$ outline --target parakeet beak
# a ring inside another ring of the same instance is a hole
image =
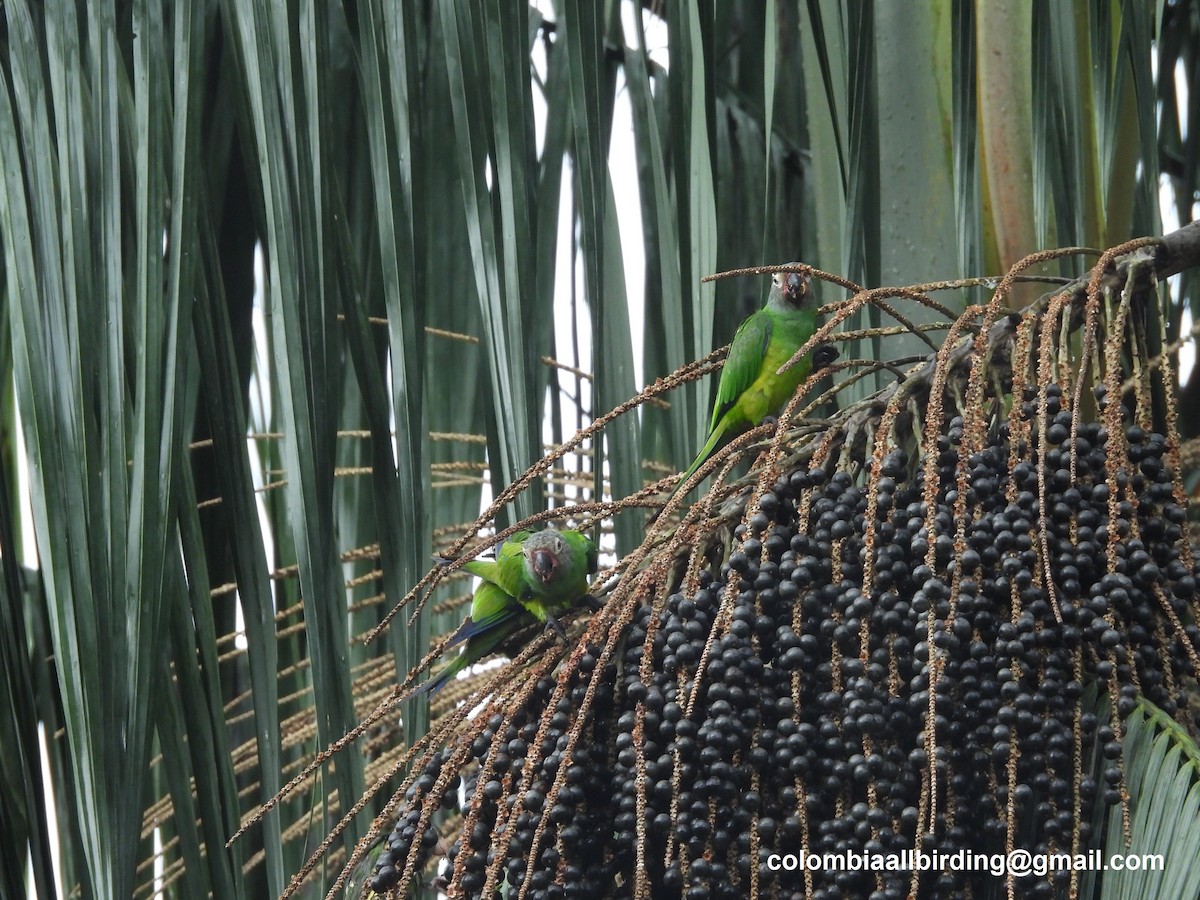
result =
[[[803,274],[794,272],[786,274],[785,287],[785,291],[789,300],[793,303],[799,303],[808,291],[809,287],[809,277]]]
[[[558,568],[558,558],[548,550],[540,549],[533,552],[531,561],[534,572],[543,583],[548,583],[553,579]]]

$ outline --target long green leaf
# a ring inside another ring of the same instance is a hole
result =
[[[37,895],[49,898],[56,896],[51,858],[51,837],[43,801],[45,786],[43,779],[37,731],[40,716],[36,703],[30,669],[24,610],[26,595],[11,513],[15,506],[11,501],[8,472],[0,472],[0,643],[0,671],[4,674],[6,704],[0,714],[0,746],[5,749],[9,763],[0,774],[0,785],[5,813],[0,819],[0,858],[10,868],[0,874],[0,881],[7,896],[18,896],[26,893],[25,878],[26,853],[30,859]]]
[[[224,283],[218,279],[200,284],[195,312],[196,335],[201,383],[206,386],[203,396],[207,403],[221,502],[218,512],[229,536],[239,598],[244,613],[249,676],[254,698],[254,735],[260,772],[260,799],[264,802],[281,787],[282,758],[281,754],[278,670],[279,652],[275,635],[273,599],[245,441],[248,422],[228,318]],[[262,838],[267,879],[270,891],[282,891],[283,876],[282,831],[278,809],[264,817]],[[216,263],[211,229],[201,229],[207,240],[203,248],[206,260]],[[197,624],[203,631],[208,617],[198,612]],[[233,852],[242,853],[240,845]]]
[[[412,6],[369,3],[362,10],[367,26],[360,29],[363,95],[367,110],[372,197],[375,205],[382,277],[383,307],[388,319],[393,393],[390,408],[394,411],[397,454],[393,459],[388,399],[382,369],[372,347],[367,319],[370,309],[361,280],[344,279],[348,342],[372,435],[371,460],[374,503],[385,594],[394,603],[420,575],[430,552],[427,417],[424,399],[426,355],[424,279],[417,264],[417,242],[425,204],[412,170],[423,162],[419,125],[411,119],[420,106],[416,73],[416,22]],[[422,627],[392,631],[397,673],[402,673],[422,657],[429,629]],[[422,730],[428,721],[414,705],[405,711],[405,721]]]
[[[529,344],[521,336],[524,288],[530,285],[523,268],[503,272],[506,251],[520,253],[520,249],[496,233],[498,221],[516,224],[515,210],[505,208],[504,201],[516,202],[515,190],[508,198],[491,196],[484,171],[489,160],[499,166],[494,127],[495,103],[501,103],[499,121],[504,129],[503,139],[510,142],[523,138],[507,128],[502,99],[505,86],[516,82],[522,92],[527,90],[527,67],[514,71],[513,41],[524,47],[524,30],[505,33],[500,46],[489,51],[484,62],[493,68],[488,75],[481,70],[472,48],[492,44],[483,39],[485,23],[477,7],[466,7],[451,0],[438,2],[458,153],[456,160],[463,190],[476,289],[482,311],[493,396],[492,409],[504,426],[495,428],[490,470],[497,487],[511,483],[534,459],[537,408],[531,404],[533,372],[526,363]],[[516,499],[515,515],[522,517],[535,513],[541,502],[529,491]],[[515,167],[521,157],[511,146],[504,154],[507,165]],[[505,73],[500,83],[494,83],[497,69]],[[514,278],[520,278],[521,289],[513,293]]]
[[[651,85],[644,25],[640,16],[636,20],[636,47],[626,50],[625,73],[630,94],[642,217],[645,266],[644,369],[647,380],[670,373],[688,361],[691,344],[684,326],[687,319],[679,269],[679,228],[675,218],[666,165],[663,130]],[[696,389],[691,385],[680,391],[670,407],[664,436],[654,449],[658,458],[673,460],[677,465],[686,466],[692,452],[695,431],[690,413],[696,406]],[[656,438],[654,423],[660,420],[653,410],[647,410],[644,447]],[[659,74],[660,84],[668,76]]]
[[[1123,753],[1125,777],[1130,797],[1131,844],[1125,846],[1120,805],[1109,810],[1105,850],[1106,858],[1116,854],[1161,854],[1166,868],[1112,869],[1105,872],[1101,881],[1100,900],[1114,900],[1119,897],[1176,898],[1200,896],[1200,872],[1193,864],[1200,834],[1200,749],[1189,735],[1164,712],[1142,698],[1135,712],[1125,719]]]
[[[270,286],[273,361],[286,439],[282,446],[287,478],[287,524],[296,549],[313,681],[318,743],[327,745],[351,728],[355,719],[349,676],[348,637],[332,517],[334,413],[340,389],[333,324],[336,307],[334,260],[327,257],[328,188],[324,182],[322,118],[326,108],[318,61],[323,52],[324,28],[315,28],[313,8],[303,4],[295,21],[284,7],[265,8],[249,2],[235,4],[240,46],[249,77],[259,83],[249,98],[257,143],[285,151],[277,155],[260,153],[260,173],[266,204],[268,278]],[[363,777],[359,759],[352,755],[328,773],[344,810],[362,793]],[[292,49],[293,28],[301,35],[298,49]]]

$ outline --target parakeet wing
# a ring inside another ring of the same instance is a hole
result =
[[[499,563],[495,560],[491,559],[475,559],[465,563],[462,568],[488,582],[495,585],[499,583],[500,575]]]
[[[510,595],[494,584],[484,581],[476,591],[472,601],[470,615],[462,624],[452,637],[446,647],[451,647],[461,642],[499,627],[523,611]]]
[[[759,376],[771,337],[773,325],[772,317],[763,310],[759,310],[744,321],[736,333],[721,373],[716,401],[710,426],[710,432],[715,430],[722,418]]]
[[[485,559],[473,559],[462,566],[465,570],[498,587],[508,594],[514,596],[521,593],[523,556],[522,545],[531,533],[523,530],[515,533],[499,547],[495,560]]]
[[[415,691],[415,695],[436,692],[470,665],[488,656],[517,632],[534,621],[525,610],[500,588],[489,582],[483,582],[473,597],[471,613],[447,643],[447,647],[466,641],[466,646],[461,652]]]

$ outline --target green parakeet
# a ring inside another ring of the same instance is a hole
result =
[[[707,439],[691,465],[679,480],[676,490],[708,459],[721,443],[779,413],[812,370],[812,359],[808,355],[781,375],[776,372],[816,331],[815,309],[810,302],[810,278],[800,273],[775,273],[766,305],[747,318],[737,330],[722,371]]]
[[[498,586],[513,597],[538,620],[545,623],[561,608],[586,595],[588,591],[588,576],[596,571],[598,562],[598,547],[592,540],[578,531],[549,528],[536,533],[518,532],[502,545],[495,560],[474,560],[463,565],[466,570]]]
[[[478,559],[465,563],[463,568],[483,579],[473,596],[470,614],[452,638],[448,646],[467,640],[465,649],[436,676],[422,686],[420,692],[437,690],[467,666],[495,652],[511,636],[537,622],[545,624],[565,640],[565,633],[557,618],[559,612],[577,600],[588,597],[588,575],[597,571],[598,547],[592,540],[578,531],[551,529],[535,533],[520,530],[501,545],[494,560]]]

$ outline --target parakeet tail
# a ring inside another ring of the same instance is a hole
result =
[[[458,674],[467,664],[466,654],[464,652],[446,665],[436,676],[432,677],[417,688],[412,695],[414,697],[436,693]]]
[[[718,426],[710,435],[693,462],[680,478],[675,488],[663,504],[669,503],[693,474],[708,460],[720,442],[725,432],[723,427]]]

